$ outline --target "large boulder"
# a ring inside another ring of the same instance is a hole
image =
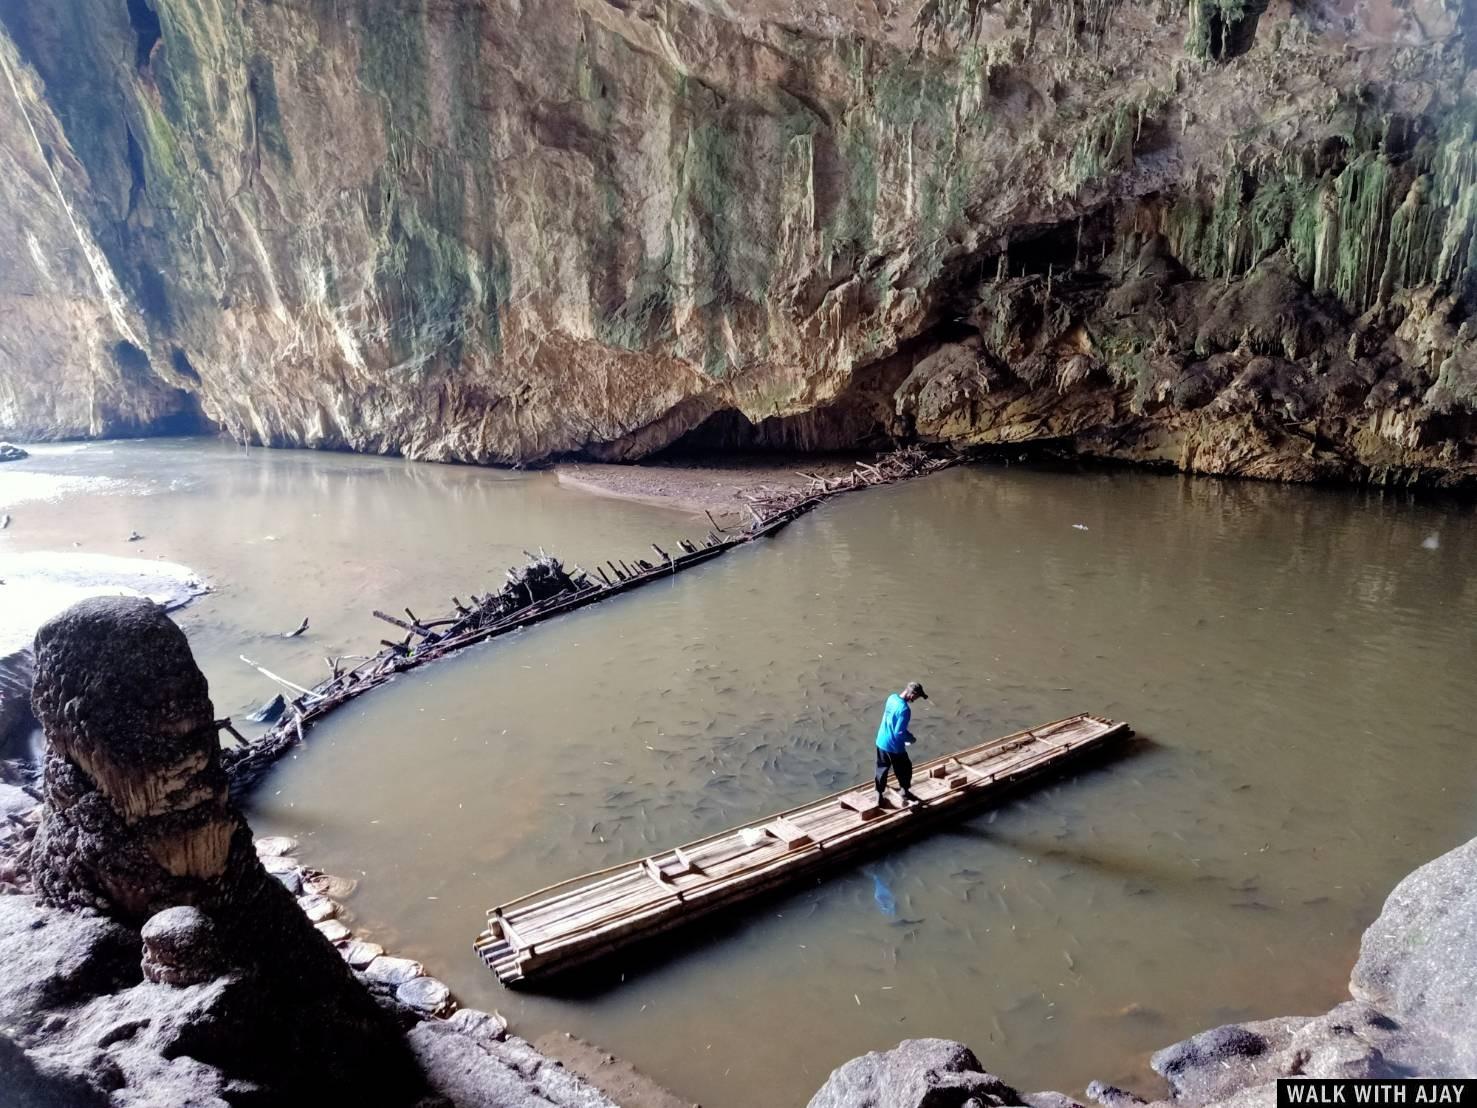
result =
[[[1280,1078],[1393,1077],[1408,1072],[1389,1058],[1409,1036],[1399,1024],[1380,1011],[1358,1001],[1348,1001],[1318,1017],[1286,1017],[1215,1028],[1154,1053],[1150,1066],[1168,1081],[1171,1100],[1179,1106],[1225,1105],[1246,1100],[1271,1104],[1275,1101],[1275,1081]],[[1088,1093],[1104,1106],[1119,1107],[1091,1086]]]
[[[809,1108],[961,1108],[972,1100],[981,1108],[1023,1104],[1020,1094],[984,1069],[974,1054],[965,1045],[945,1039],[906,1040],[890,1051],[868,1053],[839,1067],[809,1102]]]
[[[426,1021],[412,1029],[407,1038],[432,1090],[447,1100],[453,1108],[618,1108],[607,1097],[572,1073],[539,1053],[530,1043],[513,1037],[501,1042],[490,1037],[468,1035],[442,1021]]]
[[[23,460],[29,456],[28,452],[22,448],[7,442],[0,442],[0,462]]]
[[[135,1104],[208,1103],[236,1080],[308,1101],[330,1098],[389,1106],[413,1104],[424,1087],[395,1021],[356,980],[352,971],[258,858],[250,828],[229,799],[209,690],[182,632],[156,603],[143,598],[110,597],[84,600],[46,623],[36,635],[35,709],[45,729],[44,806],[30,861],[31,878],[43,903],[65,911],[40,914],[48,921],[109,917],[87,926],[125,929],[129,944],[131,1000],[101,981],[88,1001],[97,1019],[126,1029],[144,1019],[154,1039],[135,1028],[126,1037],[151,1057],[163,1052],[171,1064],[161,1069],[144,1057],[123,1074]],[[0,985],[0,1027],[41,1003],[35,998],[5,996],[20,985]],[[197,1013],[193,1021],[160,1022],[175,1007]],[[55,1052],[66,1045],[54,1036],[31,1052]],[[51,924],[65,936],[82,924]],[[214,1077],[192,1068],[196,1062],[218,1069]]]
[[[140,980],[138,935],[103,916],[54,911],[38,904],[32,897],[0,894],[0,1007],[0,1024],[14,1035],[35,1032],[56,1010],[69,1008],[92,996],[130,986]]]
[[[91,1086],[84,1077],[48,1072],[45,1066],[27,1053],[11,1038],[0,1031],[0,1088],[5,1091],[7,1108],[107,1108],[109,1097]]]
[[[1411,872],[1390,894],[1378,919],[1365,932],[1350,984],[1353,996],[1383,1010],[1424,1042],[1425,1064],[1433,1075],[1477,1075],[1477,838]]]

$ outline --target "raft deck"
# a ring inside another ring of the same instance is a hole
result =
[[[1026,780],[1132,733],[1127,724],[1084,714],[1028,729],[916,765],[911,790],[925,803],[907,806],[894,786],[880,805],[871,781],[801,806],[661,853],[561,882],[488,911],[488,928],[478,937],[474,949],[504,985],[513,986],[599,959],[622,948],[795,881],[1001,796]]]

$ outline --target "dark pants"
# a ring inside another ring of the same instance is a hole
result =
[[[885,791],[889,770],[895,775],[902,791],[906,793],[910,788],[913,770],[911,760],[906,752],[890,753],[878,747],[876,753],[875,785],[879,796]]]

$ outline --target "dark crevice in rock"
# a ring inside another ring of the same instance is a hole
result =
[[[167,331],[174,326],[174,315],[163,275],[158,269],[142,261],[136,268],[136,288],[139,304],[152,323]]]
[[[126,157],[130,173],[130,182],[128,208],[126,218],[132,216],[138,209],[146,194],[147,182],[143,154],[132,128],[128,127],[126,131]]]
[[[136,64],[139,69],[145,69],[149,66],[154,48],[161,38],[162,30],[159,16],[150,4],[149,0],[127,0],[127,8],[130,24],[136,36]]]
[[[174,347],[171,353],[171,366],[178,375],[198,384],[201,379],[199,373],[194,367],[185,351],[178,347]]]
[[[136,384],[148,384],[152,378],[152,367],[148,356],[145,351],[135,344],[126,340],[119,340],[112,345],[112,356],[124,379]]]

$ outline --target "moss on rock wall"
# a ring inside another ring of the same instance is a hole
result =
[[[4,135],[40,134],[0,201],[12,224],[0,243],[17,276],[7,295],[52,303],[0,335],[0,425],[37,434],[105,433],[194,406],[239,439],[520,463],[571,452],[630,458],[661,448],[725,412],[744,422],[806,420],[805,442],[834,447],[927,426],[949,441],[1056,435],[1092,452],[1164,454],[1155,398],[1260,381],[1262,407],[1280,412],[1287,380],[1323,381],[1335,346],[1353,352],[1369,411],[1336,431],[1334,451],[1357,477],[1392,459],[1436,478],[1465,472],[1469,331],[1477,278],[1477,169],[1469,13],[1451,0],[1343,9],[1321,0],[1290,7],[1253,0],[920,0],[888,19],[825,0],[778,20],[684,3],[320,0],[296,6],[227,5],[221,0],[64,0],[0,13],[21,81],[0,107]],[[1001,425],[985,415],[927,419],[884,390],[971,327],[990,368],[957,395],[976,397],[1002,373],[1049,382]],[[1222,341],[1271,291],[1306,304],[1322,331],[1257,320],[1242,328],[1249,353],[1274,350],[1305,376],[1190,371],[1183,358],[1241,357]],[[123,341],[145,359],[124,370],[114,352]],[[1238,399],[1218,425],[1245,429]],[[1110,305],[1159,296],[1113,316]],[[1219,466],[1187,453],[1175,464]]]

